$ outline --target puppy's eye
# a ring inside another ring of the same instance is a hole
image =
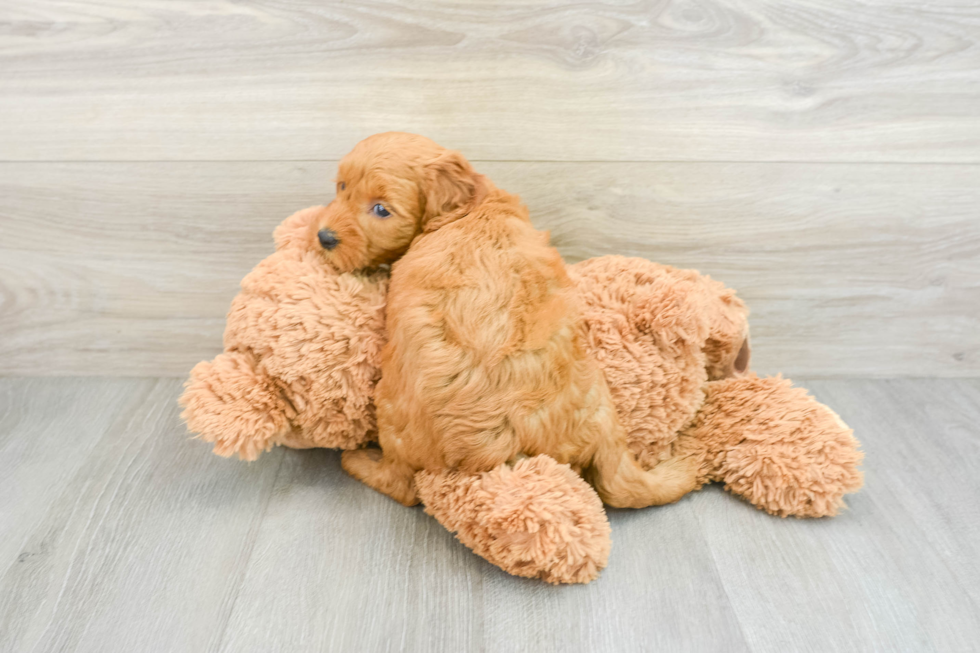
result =
[[[344,191],[346,188],[346,186],[345,182],[340,182],[339,185],[339,189],[340,191]]]
[[[378,218],[386,218],[390,216],[390,212],[380,203],[376,204],[372,207],[372,211]]]

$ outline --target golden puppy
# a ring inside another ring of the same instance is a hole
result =
[[[462,155],[417,135],[385,132],[362,141],[340,164],[336,197],[315,226],[325,257],[336,267],[348,272],[393,263],[387,309],[388,343],[382,358],[382,377],[376,391],[380,451],[372,448],[343,452],[343,468],[355,478],[409,506],[418,502],[413,477],[418,470],[487,471],[525,456],[545,454],[582,472],[609,506],[638,507],[673,502],[696,487],[695,463],[681,458],[666,460],[647,472],[631,456],[602,372],[584,353],[582,325],[570,283],[558,252],[548,244],[548,234],[534,229],[519,198],[496,188],[487,178],[474,172]]]

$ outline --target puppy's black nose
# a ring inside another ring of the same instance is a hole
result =
[[[324,228],[318,231],[318,239],[322,247],[327,250],[333,250],[340,242],[333,230]]]

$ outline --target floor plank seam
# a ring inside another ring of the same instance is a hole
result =
[[[727,585],[721,574],[720,566],[714,550],[707,537],[700,510],[695,509],[694,512],[701,538],[711,557],[714,573],[724,593],[730,607],[746,649],[753,652],[757,650],[752,644],[748,638],[741,618],[736,608],[736,605],[731,596]]]
[[[284,448],[279,447],[280,454],[279,461],[265,497],[262,504],[260,514],[255,523],[254,528],[250,534],[247,553],[242,561],[241,568],[242,572],[238,580],[236,589],[227,611],[224,624],[214,647],[208,649],[216,653],[223,650],[231,620],[245,581],[257,541],[276,487],[282,468],[285,464],[286,452]]]

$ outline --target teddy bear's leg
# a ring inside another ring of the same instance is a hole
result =
[[[560,464],[545,454],[530,458],[524,458],[511,465],[503,464],[489,472],[470,474],[455,472],[432,473],[423,471],[416,474],[416,485],[426,511],[457,536],[460,541],[486,560],[514,575],[545,580],[550,583],[587,583],[597,577],[606,564],[611,544],[609,524],[599,498],[593,489],[567,465]]]
[[[850,428],[828,407],[818,402],[802,388],[794,388],[790,381],[778,377],[761,378],[752,375],[708,382],[704,405],[691,424],[686,427],[675,444],[675,453],[687,453],[700,459],[699,483],[723,481],[727,490],[740,495],[761,509],[778,516],[820,517],[834,515],[844,506],[843,495],[858,490],[862,484],[862,475],[858,468],[863,456]]]
[[[184,408],[182,416],[191,431],[199,434],[200,439],[214,443],[214,452],[225,457],[237,454],[241,459],[251,461],[257,459],[261,452],[269,450],[290,428],[287,412],[288,406],[279,389],[269,377],[257,369],[255,358],[250,354],[232,351],[218,355],[214,360],[201,362],[193,368],[179,402]]]

